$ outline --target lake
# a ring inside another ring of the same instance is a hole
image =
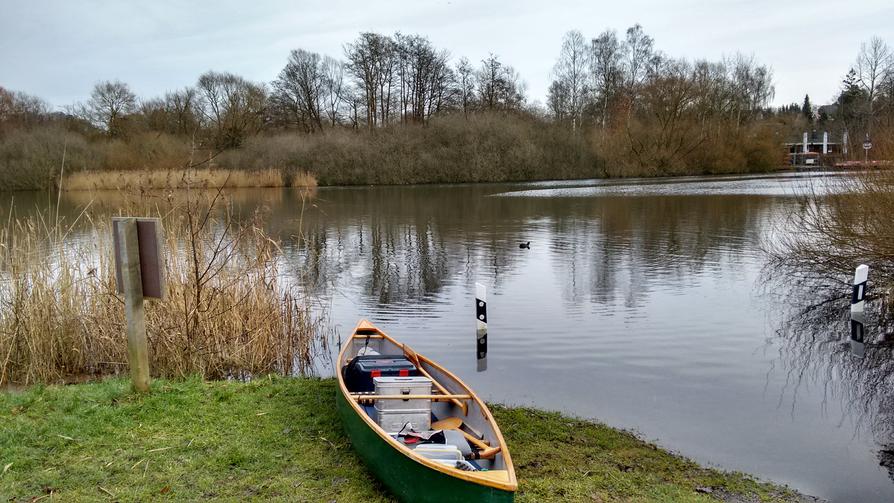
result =
[[[801,329],[789,322],[789,296],[810,294],[786,289],[785,280],[765,282],[766,252],[778,233],[789,232],[787,217],[801,209],[796,194],[825,180],[805,175],[782,174],[741,177],[397,187],[323,188],[307,201],[291,189],[242,190],[233,198],[238,211],[266,208],[269,228],[282,239],[287,273],[314,294],[338,336],[347,336],[359,318],[368,318],[388,333],[449,367],[489,401],[557,410],[638,432],[643,437],[706,464],[747,472],[834,501],[894,501],[894,484],[880,461],[879,449],[894,439],[880,436],[877,422],[890,423],[884,404],[847,393],[852,375],[837,367],[850,364],[837,352],[849,329],[845,321],[819,330],[833,344],[829,354],[790,337]],[[488,287],[489,348],[485,370],[476,359],[474,284]],[[73,213],[86,196],[80,195],[66,209]]]

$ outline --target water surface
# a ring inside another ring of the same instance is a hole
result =
[[[747,472],[835,501],[894,501],[894,484],[879,463],[879,445],[892,441],[870,426],[878,415],[870,403],[855,404],[852,396],[835,390],[848,388],[850,376],[825,363],[828,353],[796,344],[780,329],[787,317],[785,300],[759,281],[767,260],[761,248],[786,229],[786,217],[800,209],[795,193],[826,182],[797,175],[628,181],[550,182],[520,184],[320,189],[311,202],[288,190],[243,191],[236,199],[240,211],[249,212],[261,205],[269,211],[268,226],[283,239],[288,273],[305,284],[320,300],[338,333],[344,338],[360,317],[369,319],[394,336],[452,369],[489,401],[553,409],[639,432],[645,438],[707,464]],[[489,351],[485,370],[480,372],[475,353],[474,291],[476,281],[488,287]],[[848,330],[844,323],[824,329],[823,336],[836,343]],[[804,372],[804,357],[811,361],[813,372]],[[517,245],[530,240],[530,250]]]

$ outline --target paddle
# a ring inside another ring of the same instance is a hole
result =
[[[461,428],[463,422],[461,418],[455,417],[451,417],[432,423],[430,427],[434,430],[458,430],[470,442],[477,446],[481,450],[485,451],[491,448],[487,443],[464,431]]]

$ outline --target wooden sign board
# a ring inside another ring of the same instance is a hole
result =
[[[165,272],[163,250],[163,228],[159,218],[135,218],[136,222],[139,247],[140,274],[142,285],[143,296],[160,299],[164,297],[166,289]],[[119,223],[130,219],[127,217],[115,217],[112,224],[115,259],[115,269],[118,294],[124,294],[124,287],[122,273],[122,249],[119,227]]]

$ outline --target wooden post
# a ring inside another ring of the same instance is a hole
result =
[[[865,301],[866,289],[868,278],[869,266],[862,264],[856,268],[854,277],[853,288],[851,303],[851,314],[863,313],[865,308]]]
[[[476,282],[476,296],[475,300],[476,306],[476,323],[477,327],[476,334],[476,339],[477,371],[483,371],[487,369],[487,309],[486,286]]]
[[[125,298],[125,310],[127,326],[128,355],[131,374],[134,389],[141,392],[148,392],[150,383],[147,339],[145,322],[144,299],[141,275],[137,223],[135,218],[123,218],[115,220],[120,241],[121,276],[123,291]]]

